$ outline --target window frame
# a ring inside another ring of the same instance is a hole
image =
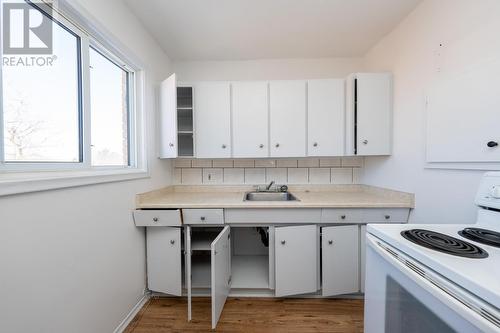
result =
[[[54,188],[69,187],[89,184],[149,177],[144,134],[144,109],[145,73],[144,66],[119,42],[101,26],[96,26],[95,22],[82,7],[65,0],[59,0],[49,14],[50,5],[43,3],[30,3],[58,24],[79,38],[80,55],[79,64],[80,76],[79,80],[80,158],[81,162],[4,162],[4,140],[2,70],[3,64],[0,64],[0,195],[29,192],[31,187],[36,191]],[[128,94],[127,98],[128,106],[128,165],[120,166],[91,166],[91,149],[90,70],[89,55],[90,46],[128,73]],[[27,185],[39,181],[44,184]],[[0,43],[0,54],[3,54],[2,43]],[[0,28],[0,36],[3,36],[2,26]],[[1,16],[3,6],[0,7]]]

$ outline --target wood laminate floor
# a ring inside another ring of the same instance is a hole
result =
[[[292,333],[297,332],[363,332],[363,300],[317,299],[285,299],[263,298],[228,298],[217,327],[216,332],[253,332],[257,333],[274,332]],[[187,300],[183,298],[153,298],[144,306],[126,329],[125,333],[187,332],[211,332],[211,315],[210,298],[193,298],[193,307],[192,322],[187,322]]]

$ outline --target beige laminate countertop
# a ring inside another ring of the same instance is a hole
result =
[[[192,186],[172,186],[136,195],[136,208],[141,209],[192,208],[414,208],[414,194],[364,185],[317,185],[289,186],[289,191],[299,199],[299,201],[244,201],[243,198],[245,193],[255,188],[250,186],[216,186],[212,185]]]

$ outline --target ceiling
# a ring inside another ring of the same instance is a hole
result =
[[[364,55],[373,45],[389,32],[416,7],[420,0],[124,0],[163,48],[172,60],[238,60],[284,58],[356,57]]]

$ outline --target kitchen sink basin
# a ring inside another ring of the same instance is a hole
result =
[[[299,201],[295,196],[288,192],[247,192],[244,197],[244,201]]]

